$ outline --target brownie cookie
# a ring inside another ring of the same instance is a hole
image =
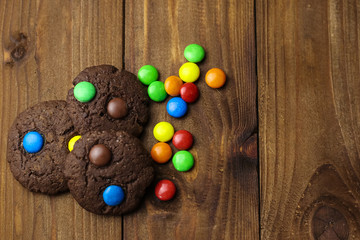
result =
[[[68,139],[74,134],[73,130],[74,128],[70,118],[66,111],[66,101],[46,101],[38,104],[27,109],[18,115],[9,131],[8,139],[7,160],[10,164],[10,168],[15,178],[25,187],[32,191],[50,194],[54,194],[68,190],[67,184],[62,170],[64,162],[68,153],[67,146]]]
[[[152,182],[154,175],[154,171],[150,154],[143,147],[140,140],[123,131],[94,131],[86,133],[75,143],[73,151],[67,156],[65,164],[64,173],[68,180],[68,186],[72,195],[81,206],[87,210],[96,214],[119,215],[134,210],[139,204],[144,194],[146,189]]]
[[[70,89],[67,96],[68,108],[68,112],[74,124],[76,130],[81,134],[83,134],[90,130],[121,130],[126,131],[135,136],[139,136],[143,130],[143,126],[147,123],[149,116],[148,107],[149,101],[145,90],[135,75],[125,70],[119,70],[113,66],[109,65],[101,65],[87,68],[80,73],[73,81],[74,88]]]

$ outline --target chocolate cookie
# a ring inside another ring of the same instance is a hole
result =
[[[66,111],[66,101],[46,101],[38,104],[27,109],[18,115],[9,131],[8,139],[7,160],[10,164],[10,168],[15,178],[25,187],[32,191],[50,194],[54,194],[68,190],[66,181],[63,174],[63,164],[68,153],[67,146],[67,142],[73,133],[74,128],[70,118]]]
[[[68,156],[66,160],[64,173],[68,180],[68,184],[70,191],[73,196],[81,206],[91,212],[99,214],[118,215],[131,211],[138,206],[147,188],[153,180],[154,172],[150,155],[143,147],[140,140],[123,131],[117,132],[113,131],[109,132],[105,131],[92,131],[82,136],[75,144],[74,149]]]
[[[149,118],[148,105],[149,104],[146,90],[137,79],[135,75],[125,70],[119,70],[113,66],[107,65],[100,65],[87,68],[80,73],[73,81],[74,88],[70,89],[67,96],[68,108],[68,112],[73,121],[75,128],[79,133],[83,134],[90,130],[121,130],[126,131],[135,136],[139,136]]]

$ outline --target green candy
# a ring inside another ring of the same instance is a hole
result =
[[[167,94],[165,90],[164,83],[159,81],[155,81],[151,83],[148,88],[148,94],[149,96],[153,101],[160,102],[165,100],[167,96]]]
[[[151,65],[145,65],[139,69],[138,73],[138,77],[141,82],[145,85],[150,85],[150,84],[158,79],[158,72],[156,68]]]
[[[183,150],[178,152],[173,156],[172,161],[174,166],[176,170],[183,172],[188,171],[193,167],[194,163],[194,159],[191,153],[187,151]]]
[[[201,46],[197,44],[190,44],[185,48],[184,53],[185,58],[190,62],[195,62],[193,63],[201,62],[205,56],[205,52],[202,46]]]
[[[84,81],[79,83],[74,87],[74,96],[78,101],[83,102],[89,102],[95,97],[96,93],[96,89],[93,84],[89,82]]]

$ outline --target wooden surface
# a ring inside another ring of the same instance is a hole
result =
[[[0,124],[1,128],[0,195],[0,239],[119,239],[122,235],[122,225],[121,218],[98,216],[85,211],[67,194],[51,197],[40,194],[34,194],[26,190],[13,178],[6,160],[6,149],[7,131],[18,113],[41,101],[55,99],[65,99],[68,90],[71,86],[72,79],[86,66],[103,63],[113,64],[121,67],[122,63],[122,3],[117,3],[113,1],[102,2],[101,8],[97,2],[79,1],[8,1],[0,0],[0,31],[2,36],[0,58],[3,59],[0,69],[1,83],[0,88],[1,96],[0,107],[1,111]]]
[[[240,147],[256,130],[256,94],[253,1],[222,0],[210,5],[208,1],[138,1],[126,1],[125,10],[125,68],[135,72],[143,65],[152,64],[159,69],[161,82],[168,76],[178,74],[178,70],[185,61],[183,51],[188,44],[197,42],[206,49],[206,60],[200,64],[201,76],[197,84],[201,95],[199,100],[194,104],[190,104],[187,116],[181,119],[174,119],[166,113],[166,103],[152,104],[151,109],[152,114],[150,122],[143,137],[146,146],[149,150],[156,141],[152,134],[153,126],[160,121],[170,121],[176,129],[187,129],[194,135],[195,143],[190,152],[195,156],[195,166],[192,171],[185,173],[177,172],[171,164],[157,167],[158,178],[172,178],[179,189],[176,199],[169,203],[158,202],[151,191],[144,207],[133,214],[124,217],[124,239],[145,239],[150,236],[154,239],[258,239],[258,188],[257,159],[243,157]],[[223,68],[228,77],[226,86],[218,90],[210,89],[205,83],[204,78],[206,71],[213,67]]]
[[[257,153],[256,77],[254,1],[250,0],[242,1],[231,0],[204,1],[76,1],[64,0],[50,1],[0,0],[0,30],[2,38],[0,42],[0,58],[1,96],[0,107],[1,145],[0,174],[0,239],[259,239],[259,215]],[[195,157],[195,168],[187,173],[177,173],[171,164],[156,167],[158,179],[164,177],[173,179],[178,187],[178,193],[174,201],[166,203],[159,202],[153,197],[153,185],[138,212],[121,217],[107,217],[94,215],[84,210],[67,194],[51,197],[27,191],[13,178],[6,160],[6,149],[7,131],[18,113],[43,100],[64,99],[74,77],[85,67],[98,64],[111,64],[135,72],[144,64],[153,64],[159,69],[161,82],[169,75],[176,75],[179,67],[184,63],[183,50],[186,45],[194,42],[204,45],[207,55],[206,59],[200,66],[202,74],[198,84],[201,94],[200,99],[190,106],[188,115],[179,121],[169,117],[165,111],[165,103],[151,105],[151,119],[142,138],[144,144],[149,150],[155,141],[151,134],[152,128],[157,121],[170,121],[178,129],[185,128],[195,135],[195,144],[191,151]],[[204,74],[210,67],[220,67],[227,73],[228,81],[224,88],[217,90],[209,89],[204,82]]]
[[[360,239],[360,210],[359,206],[360,194],[360,68],[359,62],[360,52],[360,2],[356,0],[342,1],[338,0],[270,1],[256,0],[256,17],[259,108],[260,198],[261,239]]]
[[[90,1],[0,0],[1,63],[0,68],[0,127],[2,135],[0,139],[0,239],[260,239],[360,239],[360,80],[360,2],[356,0],[341,1],[337,0],[273,1],[254,0],[180,1],[139,1]],[[194,42],[204,45],[207,55],[205,61],[199,65],[202,73],[197,84],[201,93],[200,100],[190,106],[188,115],[182,119],[172,119],[165,111],[165,103],[152,103],[151,108],[151,119],[142,137],[143,144],[149,149],[156,142],[150,131],[158,121],[169,121],[178,129],[185,128],[195,135],[195,144],[191,151],[195,157],[195,168],[187,173],[176,172],[171,164],[156,166],[157,178],[171,178],[179,188],[175,200],[166,203],[160,202],[153,196],[153,185],[138,211],[122,217],[107,217],[94,215],[84,210],[67,194],[51,197],[27,191],[13,178],[6,160],[7,132],[16,115],[28,107],[44,100],[64,99],[74,77],[85,67],[98,64],[112,64],[136,73],[140,66],[150,63],[159,69],[161,82],[169,75],[176,75],[179,67],[184,63],[183,50],[186,45]],[[229,80],[223,89],[211,90],[204,84],[204,74],[210,67],[219,67],[225,70]]]

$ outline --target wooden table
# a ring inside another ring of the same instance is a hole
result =
[[[200,1],[80,0],[33,1],[27,0],[0,0],[1,59],[0,70],[0,127],[2,135],[0,139],[0,239],[254,239],[360,239],[360,233],[360,36],[360,2],[356,0],[308,0],[300,1],[228,0]],[[112,64],[136,73],[143,64],[152,64],[159,69],[161,81],[178,72],[178,68],[184,63],[183,50],[189,43],[198,43],[205,47],[206,60],[200,64],[201,76],[197,84],[201,93],[199,101],[191,105],[187,117],[175,120],[166,113],[165,103],[152,103],[151,108],[151,119],[141,139],[148,150],[156,142],[151,133],[154,125],[160,121],[169,121],[178,129],[186,128],[195,135],[195,144],[191,151],[195,157],[196,164],[192,172],[177,173],[171,164],[156,166],[157,178],[171,178],[178,187],[178,195],[173,201],[164,203],[156,200],[151,189],[137,212],[120,217],[108,217],[95,215],[83,210],[68,193],[51,197],[27,191],[13,178],[6,160],[7,131],[17,115],[28,107],[42,101],[65,98],[73,78],[85,67],[100,64]],[[205,71],[213,67],[221,67],[227,74],[227,84],[219,90],[210,89],[204,82]]]

